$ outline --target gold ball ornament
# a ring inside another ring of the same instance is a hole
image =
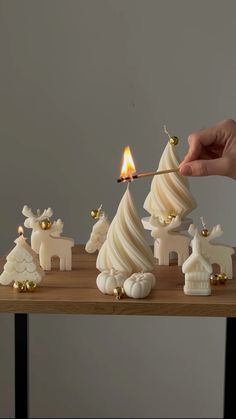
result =
[[[40,226],[42,230],[48,230],[52,227],[52,223],[48,218],[46,219],[45,219],[41,221],[40,222]]]
[[[36,289],[37,286],[35,282],[31,281],[26,281],[26,285],[27,291],[32,292]]]
[[[91,210],[91,211],[90,213],[92,218],[95,219],[99,219],[101,215],[101,209],[97,208],[99,209],[95,209]]]
[[[122,287],[117,286],[119,287],[114,288],[113,293],[115,296],[117,300],[119,300],[124,297],[125,293],[124,288]]]
[[[174,146],[176,146],[178,144],[179,140],[177,136],[171,136],[169,139],[169,144],[170,144]]]
[[[208,237],[209,235],[209,230],[207,228],[203,228],[201,231],[201,235],[204,237]]]
[[[226,274],[224,273],[219,273],[218,276],[218,280],[220,284],[225,284],[228,278]]]
[[[216,274],[211,274],[209,278],[210,280],[211,285],[217,285],[218,283],[218,275]]]
[[[27,291],[26,290],[26,281],[20,282],[22,281],[15,281],[13,285],[13,288],[19,292],[19,293]]]

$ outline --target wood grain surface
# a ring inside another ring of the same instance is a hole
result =
[[[201,297],[184,295],[183,291],[184,279],[181,269],[174,263],[167,267],[156,264],[154,272],[157,279],[156,287],[147,298],[138,300],[126,297],[118,301],[112,296],[104,295],[96,288],[96,278],[99,272],[95,268],[96,254],[91,255],[86,253],[83,245],[77,245],[73,250],[73,270],[69,272],[60,272],[55,268],[57,261],[54,262],[54,268],[51,272],[47,272],[44,278],[34,293],[19,293],[10,286],[0,286],[0,312],[11,313],[42,313],[75,314],[142,315],[177,316],[236,317],[236,279],[228,280],[225,285],[212,286],[212,295]],[[0,272],[2,271],[5,261],[5,256],[0,261]],[[236,265],[236,258],[234,255],[233,260],[235,273]]]

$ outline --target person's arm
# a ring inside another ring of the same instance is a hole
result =
[[[236,180],[236,122],[231,119],[227,119],[221,122],[220,122],[213,126],[199,131],[192,134],[188,137],[189,149],[184,159],[180,164],[179,168],[182,175],[187,176],[201,176],[218,175],[231,177]]]

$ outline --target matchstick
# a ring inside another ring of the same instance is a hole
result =
[[[171,169],[159,171],[149,172],[137,174],[132,176],[122,177],[121,177],[118,179],[117,180],[118,183],[126,181],[130,181],[141,178],[146,177],[158,175],[169,173],[178,172],[179,170],[179,168],[175,169]]]

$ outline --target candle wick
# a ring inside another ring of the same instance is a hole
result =
[[[164,130],[165,134],[167,134],[170,140],[171,137],[167,129],[166,125],[164,125]]]

